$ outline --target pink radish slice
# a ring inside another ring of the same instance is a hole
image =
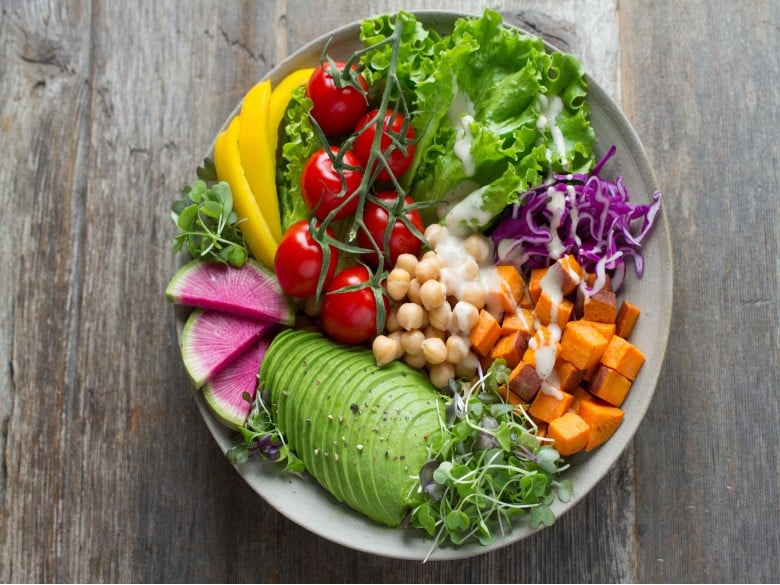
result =
[[[182,356],[185,367],[195,386],[199,388],[216,375],[251,346],[257,343],[263,335],[274,327],[276,323],[248,318],[211,310],[196,309],[189,316],[182,332]]]
[[[166,288],[166,296],[171,302],[190,306],[221,311],[242,316],[290,325],[294,323],[294,311],[283,292],[274,274],[250,258],[241,269],[216,261],[192,260],[180,268],[173,277]]]
[[[203,387],[204,398],[218,420],[227,426],[234,428],[244,423],[256,394],[260,365],[271,340],[271,336],[265,336],[251,348],[232,362]],[[246,401],[245,394],[250,398],[250,402]]]

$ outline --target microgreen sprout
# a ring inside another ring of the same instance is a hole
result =
[[[172,204],[172,217],[179,231],[173,238],[173,252],[186,248],[192,258],[212,258],[239,268],[246,262],[248,254],[244,237],[239,227],[239,219],[233,208],[233,199],[229,185],[221,181],[217,182],[213,162],[207,159],[202,167],[197,168],[199,178],[193,185],[183,188],[183,197]]]
[[[453,381],[450,389],[454,398],[440,421],[440,435],[430,443],[428,462],[420,472],[417,488],[423,499],[411,512],[408,524],[421,528],[434,538],[434,549],[448,540],[456,545],[472,540],[488,544],[511,529],[512,518],[528,513],[531,526],[550,525],[554,519],[550,506],[556,493],[561,501],[568,501],[571,493],[570,481],[556,481],[554,476],[566,468],[556,450],[541,442],[525,416],[501,398],[499,388],[506,380],[509,370],[501,360],[497,360],[472,386]]]
[[[238,427],[239,435],[238,442],[228,450],[226,455],[230,461],[236,464],[242,464],[255,457],[261,456],[277,463],[286,462],[285,471],[296,472],[303,472],[305,468],[302,460],[297,457],[289,448],[270,411],[270,393],[259,383],[254,400],[245,392],[244,399],[251,403],[252,407],[243,425]]]

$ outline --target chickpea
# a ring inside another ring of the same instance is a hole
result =
[[[426,366],[427,362],[424,356],[420,355],[416,355],[406,354],[403,359],[406,364],[416,369],[421,369]]]
[[[466,359],[469,354],[470,348],[469,342],[463,337],[459,335],[450,335],[446,342],[447,356],[447,360],[454,365],[461,364]]]
[[[463,245],[464,250],[470,255],[471,255],[478,264],[481,264],[488,260],[492,253],[492,243],[488,238],[480,234],[472,234],[464,240]]]
[[[419,305],[415,303],[408,302],[403,304],[398,308],[397,315],[398,323],[402,329],[409,331],[422,328],[425,316],[423,308]]]
[[[425,339],[421,345],[422,354],[425,358],[428,364],[434,365],[444,363],[447,358],[447,350],[444,341],[435,337]]]
[[[448,231],[446,227],[439,224],[431,224],[425,229],[424,235],[433,250],[448,235]]]
[[[445,264],[444,258],[435,251],[431,250],[424,253],[421,259],[421,261],[429,260],[433,260],[438,264],[441,269]]]
[[[428,315],[429,319],[429,323],[431,326],[443,331],[449,328],[451,319],[452,309],[448,302],[445,302],[437,308],[431,310]]]
[[[403,350],[399,341],[384,335],[380,335],[375,338],[372,345],[373,352],[377,366],[381,366],[391,362],[399,358],[403,354]]]
[[[401,341],[402,332],[399,330],[400,331],[395,331],[388,334],[387,336],[391,339],[396,340],[400,345]],[[401,351],[403,352],[403,347],[401,347]]]
[[[485,305],[486,301],[486,292],[483,285],[477,281],[472,281],[464,284],[460,292],[460,300],[468,303],[481,310]]]
[[[437,328],[429,325],[424,328],[424,333],[427,338],[437,338],[445,341],[447,337],[446,331]]]
[[[421,283],[415,278],[411,279],[407,293],[407,297],[410,302],[418,304],[421,304],[420,293]]]
[[[413,331],[406,331],[401,334],[401,344],[403,349],[407,355],[416,356],[422,356],[421,344],[425,340],[425,336],[423,332],[419,330],[415,330]]]
[[[438,261],[432,258],[428,258],[420,261],[418,264],[415,271],[415,277],[421,284],[429,280],[438,280],[441,268]]]
[[[453,328],[463,333],[469,333],[476,324],[479,318],[479,310],[472,305],[463,301],[459,301],[452,310],[451,325]]]
[[[445,362],[436,365],[432,365],[429,370],[429,376],[431,381],[434,386],[441,389],[446,387],[450,379],[454,377],[455,373],[455,369],[453,365]]]
[[[397,306],[391,306],[387,313],[385,327],[386,331],[393,332],[400,331],[401,328],[398,322],[397,316],[398,308]]]
[[[458,274],[457,270],[449,267],[443,267],[440,269],[439,282],[445,287],[445,292],[449,291],[453,291],[457,289],[460,283],[461,279]]]
[[[435,309],[445,302],[446,296],[445,288],[443,284],[436,280],[427,280],[421,285],[420,292],[420,298],[424,307],[429,310]]]
[[[406,297],[408,291],[411,278],[409,273],[405,270],[400,268],[394,268],[389,274],[386,282],[386,286],[389,296],[398,302]]]
[[[415,272],[416,267],[418,263],[418,259],[415,255],[408,253],[403,253],[397,257],[395,269],[396,268],[405,270],[408,274],[413,275]]]
[[[469,378],[473,377],[476,373],[476,367],[475,367],[467,361],[454,365],[456,376],[464,378]]]
[[[460,265],[460,275],[464,281],[470,281],[478,279],[480,275],[480,268],[476,261],[472,258],[468,258]]]

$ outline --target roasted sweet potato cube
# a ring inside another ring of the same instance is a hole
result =
[[[592,289],[596,283],[596,279],[597,277],[595,273],[587,273],[583,279],[584,283],[590,288]],[[611,283],[611,279],[609,275],[605,274],[603,283],[600,288],[611,291],[613,290]]]
[[[628,338],[639,316],[640,312],[639,308],[627,301],[623,301],[617,313],[616,320],[616,334],[624,338]]]
[[[518,331],[522,331],[529,334],[529,336],[533,334],[534,330],[534,323],[535,319],[532,310],[519,308],[514,311],[508,312],[504,316],[501,326],[501,335],[507,335]]]
[[[555,391],[549,392],[546,390],[537,392],[535,397],[528,411],[532,415],[538,419],[548,423],[561,416],[568,411],[573,400],[573,395],[562,391]]]
[[[579,386],[583,378],[583,371],[577,368],[569,362],[560,358],[557,359],[555,366],[555,370],[558,377],[560,389],[567,392],[572,392]]]
[[[554,440],[554,448],[558,451],[560,455],[566,456],[571,455],[585,449],[588,444],[591,432],[589,424],[577,414],[572,412],[567,412],[549,423],[547,436]]]
[[[600,333],[603,337],[609,341],[615,334],[616,327],[614,323],[604,323],[592,321],[583,320],[583,322],[588,324],[591,327]]]
[[[514,266],[510,265],[499,265],[495,267],[500,278],[507,284],[514,300],[515,305],[520,302],[523,293],[525,289],[525,283],[522,276]]]
[[[509,335],[500,337],[493,349],[491,356],[495,359],[503,359],[506,363],[508,367],[513,368],[519,363],[528,346],[529,336],[526,332],[518,331]]]
[[[578,412],[579,416],[589,424],[591,431],[588,443],[585,448],[587,452],[607,441],[615,432],[623,420],[624,414],[620,408],[606,404],[600,401],[594,400],[583,400],[580,404]]]
[[[506,402],[513,405],[518,406],[525,404],[516,394],[509,389],[508,385],[502,384],[499,388],[499,393]]]
[[[616,297],[614,292],[602,289],[589,297],[585,298],[583,308],[583,319],[591,321],[606,323],[614,323],[616,318],[617,311],[616,304]]]
[[[521,308],[531,310],[533,309],[534,303],[531,297],[528,287],[526,286],[520,300],[519,305]]]
[[[553,320],[553,313],[555,314],[556,324],[562,329],[570,319],[573,312],[573,303],[567,299],[563,299],[560,303],[556,303],[547,292],[542,291],[534,310],[536,316],[542,325],[550,325]]]
[[[613,369],[600,364],[590,383],[589,388],[590,393],[597,397],[614,406],[620,406],[625,399],[631,387],[631,381]]]
[[[622,337],[615,335],[610,340],[601,358],[600,362],[604,365],[615,370],[622,375],[630,380],[634,380],[645,360],[644,354],[635,346]]]
[[[579,385],[573,392],[573,400],[570,409],[573,412],[579,412],[580,406],[582,402],[587,400],[594,401],[595,399],[586,389]]]
[[[533,365],[522,360],[510,373],[508,384],[510,390],[516,394],[520,399],[527,403],[531,401],[537,393],[542,381]]]
[[[541,293],[541,289],[540,280],[546,275],[548,268],[544,267],[532,269],[531,272],[528,287],[529,294],[534,304],[538,302],[539,297]]]
[[[469,337],[472,346],[479,355],[484,356],[490,355],[492,349],[499,337],[501,332],[501,328],[494,316],[484,308],[480,313],[477,323],[472,330]]]
[[[584,321],[570,321],[564,329],[561,344],[561,357],[581,370],[586,370],[598,363],[608,342],[606,338],[594,328]]]
[[[555,277],[560,284],[561,289],[564,295],[569,295],[577,286],[583,278],[584,272],[581,266],[574,255],[565,255],[557,260],[549,269],[555,272]]]

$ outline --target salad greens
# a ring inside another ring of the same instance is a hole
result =
[[[396,17],[404,22],[397,75],[407,86],[414,125],[418,138],[414,164],[403,180],[416,201],[441,200],[448,202],[444,210],[454,214],[455,226],[466,216],[477,217],[470,225],[483,230],[508,204],[517,202],[517,195],[540,184],[552,172],[580,173],[588,171],[593,165],[594,133],[590,125],[583,68],[574,56],[558,53],[547,53],[541,40],[503,26],[500,14],[487,10],[481,18],[458,20],[451,35],[441,37],[433,31],[423,29],[410,14],[401,13]],[[392,29],[393,16],[387,15],[363,22],[360,37],[369,46],[380,43]],[[366,62],[369,80],[383,76],[390,61],[388,47],[382,46]],[[454,211],[456,204],[484,187],[460,212]]]
[[[536,438],[534,422],[501,399],[499,387],[506,383],[510,372],[503,360],[495,360],[485,374],[472,387],[451,379],[450,388],[453,398],[446,410],[447,420],[442,420],[442,432],[433,439],[430,449],[430,460],[420,472],[420,487],[429,497],[410,512],[409,524],[423,529],[439,543],[447,540],[457,545],[475,539],[484,545],[490,544],[498,535],[510,530],[513,517],[529,513],[531,526],[551,525],[555,518],[549,507],[556,494],[563,503],[571,498],[572,486],[570,480],[557,481],[554,476],[566,468],[557,450]]]
[[[185,247],[192,258],[211,258],[240,268],[246,261],[248,253],[244,237],[239,227],[239,219],[233,208],[233,200],[231,190],[226,182],[216,182],[216,173],[212,161],[207,159],[202,167],[197,168],[199,179],[194,184],[183,189],[182,198],[172,204],[172,217],[179,231],[173,238],[173,251],[178,252]]]
[[[312,107],[312,101],[307,96],[303,85],[293,93],[280,125],[283,133],[279,159],[277,165],[277,186],[281,212],[282,229],[284,233],[290,226],[298,221],[309,217],[309,211],[302,197],[300,179],[304,165],[308,159],[319,147],[319,141],[308,115]]]

